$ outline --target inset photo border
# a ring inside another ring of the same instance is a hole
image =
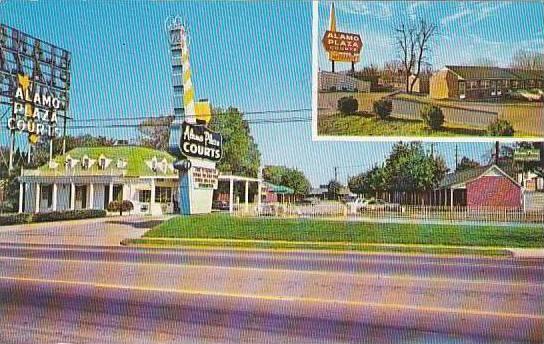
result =
[[[321,1],[313,3],[312,38],[312,137],[314,141],[412,141],[491,142],[540,141],[544,136],[544,29],[540,21],[544,14],[544,2],[532,2],[412,1]]]

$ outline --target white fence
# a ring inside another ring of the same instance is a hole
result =
[[[544,224],[544,210],[523,211],[522,209],[508,209],[437,206],[401,206],[358,209],[351,208],[347,205],[342,203],[324,203],[315,205],[274,204],[268,205],[263,204],[260,212],[255,204],[248,207],[242,205],[234,207],[233,215],[240,216],[260,217],[307,218],[340,219],[351,220],[363,220],[367,219],[388,221],[403,220],[412,220],[422,223],[436,221],[456,223],[456,222],[509,223],[525,223]]]

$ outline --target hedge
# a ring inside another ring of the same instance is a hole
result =
[[[107,213],[105,210],[91,209],[83,209],[81,210],[55,211],[53,212],[37,213],[32,216],[32,222],[47,222],[69,220],[83,219],[105,217]]]
[[[14,225],[19,224],[23,224],[31,222],[32,214],[24,213],[20,213],[22,214],[15,214],[0,216],[0,226]]]
[[[16,214],[0,216],[0,226],[23,224],[37,222],[48,222],[70,220],[94,218],[106,217],[106,210],[90,209],[83,209],[81,210],[58,211],[32,214],[28,213]]]

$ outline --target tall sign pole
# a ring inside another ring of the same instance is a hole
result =
[[[189,40],[185,25],[180,17],[171,17],[166,20],[166,28],[170,42],[173,78],[174,113],[175,117],[170,130],[169,151],[180,159],[173,163],[179,174],[179,189],[178,202],[181,215],[186,215],[210,213],[212,204],[213,192],[217,187],[218,179],[218,172],[216,168],[216,162],[222,158],[222,136],[208,129],[207,125],[211,119],[211,108],[207,101],[195,102],[195,92],[192,77],[189,55]]]

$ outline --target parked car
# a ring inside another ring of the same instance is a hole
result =
[[[212,208],[218,210],[229,210],[229,203],[226,201],[220,200],[216,200],[212,202]]]
[[[263,203],[261,206],[259,214],[261,216],[276,216],[277,212],[277,208],[272,204]]]
[[[311,205],[313,206],[318,204],[320,200],[315,197],[309,197],[302,199],[299,203],[302,205]]]
[[[368,199],[358,198],[351,202],[347,203],[349,211],[353,214],[358,212],[367,211],[398,211],[402,212],[403,210],[400,204],[393,203],[389,203],[383,200],[379,199]]]
[[[360,211],[367,211],[365,210],[374,211],[396,211],[400,212],[404,211],[400,204],[386,202],[386,201],[379,199],[370,199],[364,201],[360,209]]]

